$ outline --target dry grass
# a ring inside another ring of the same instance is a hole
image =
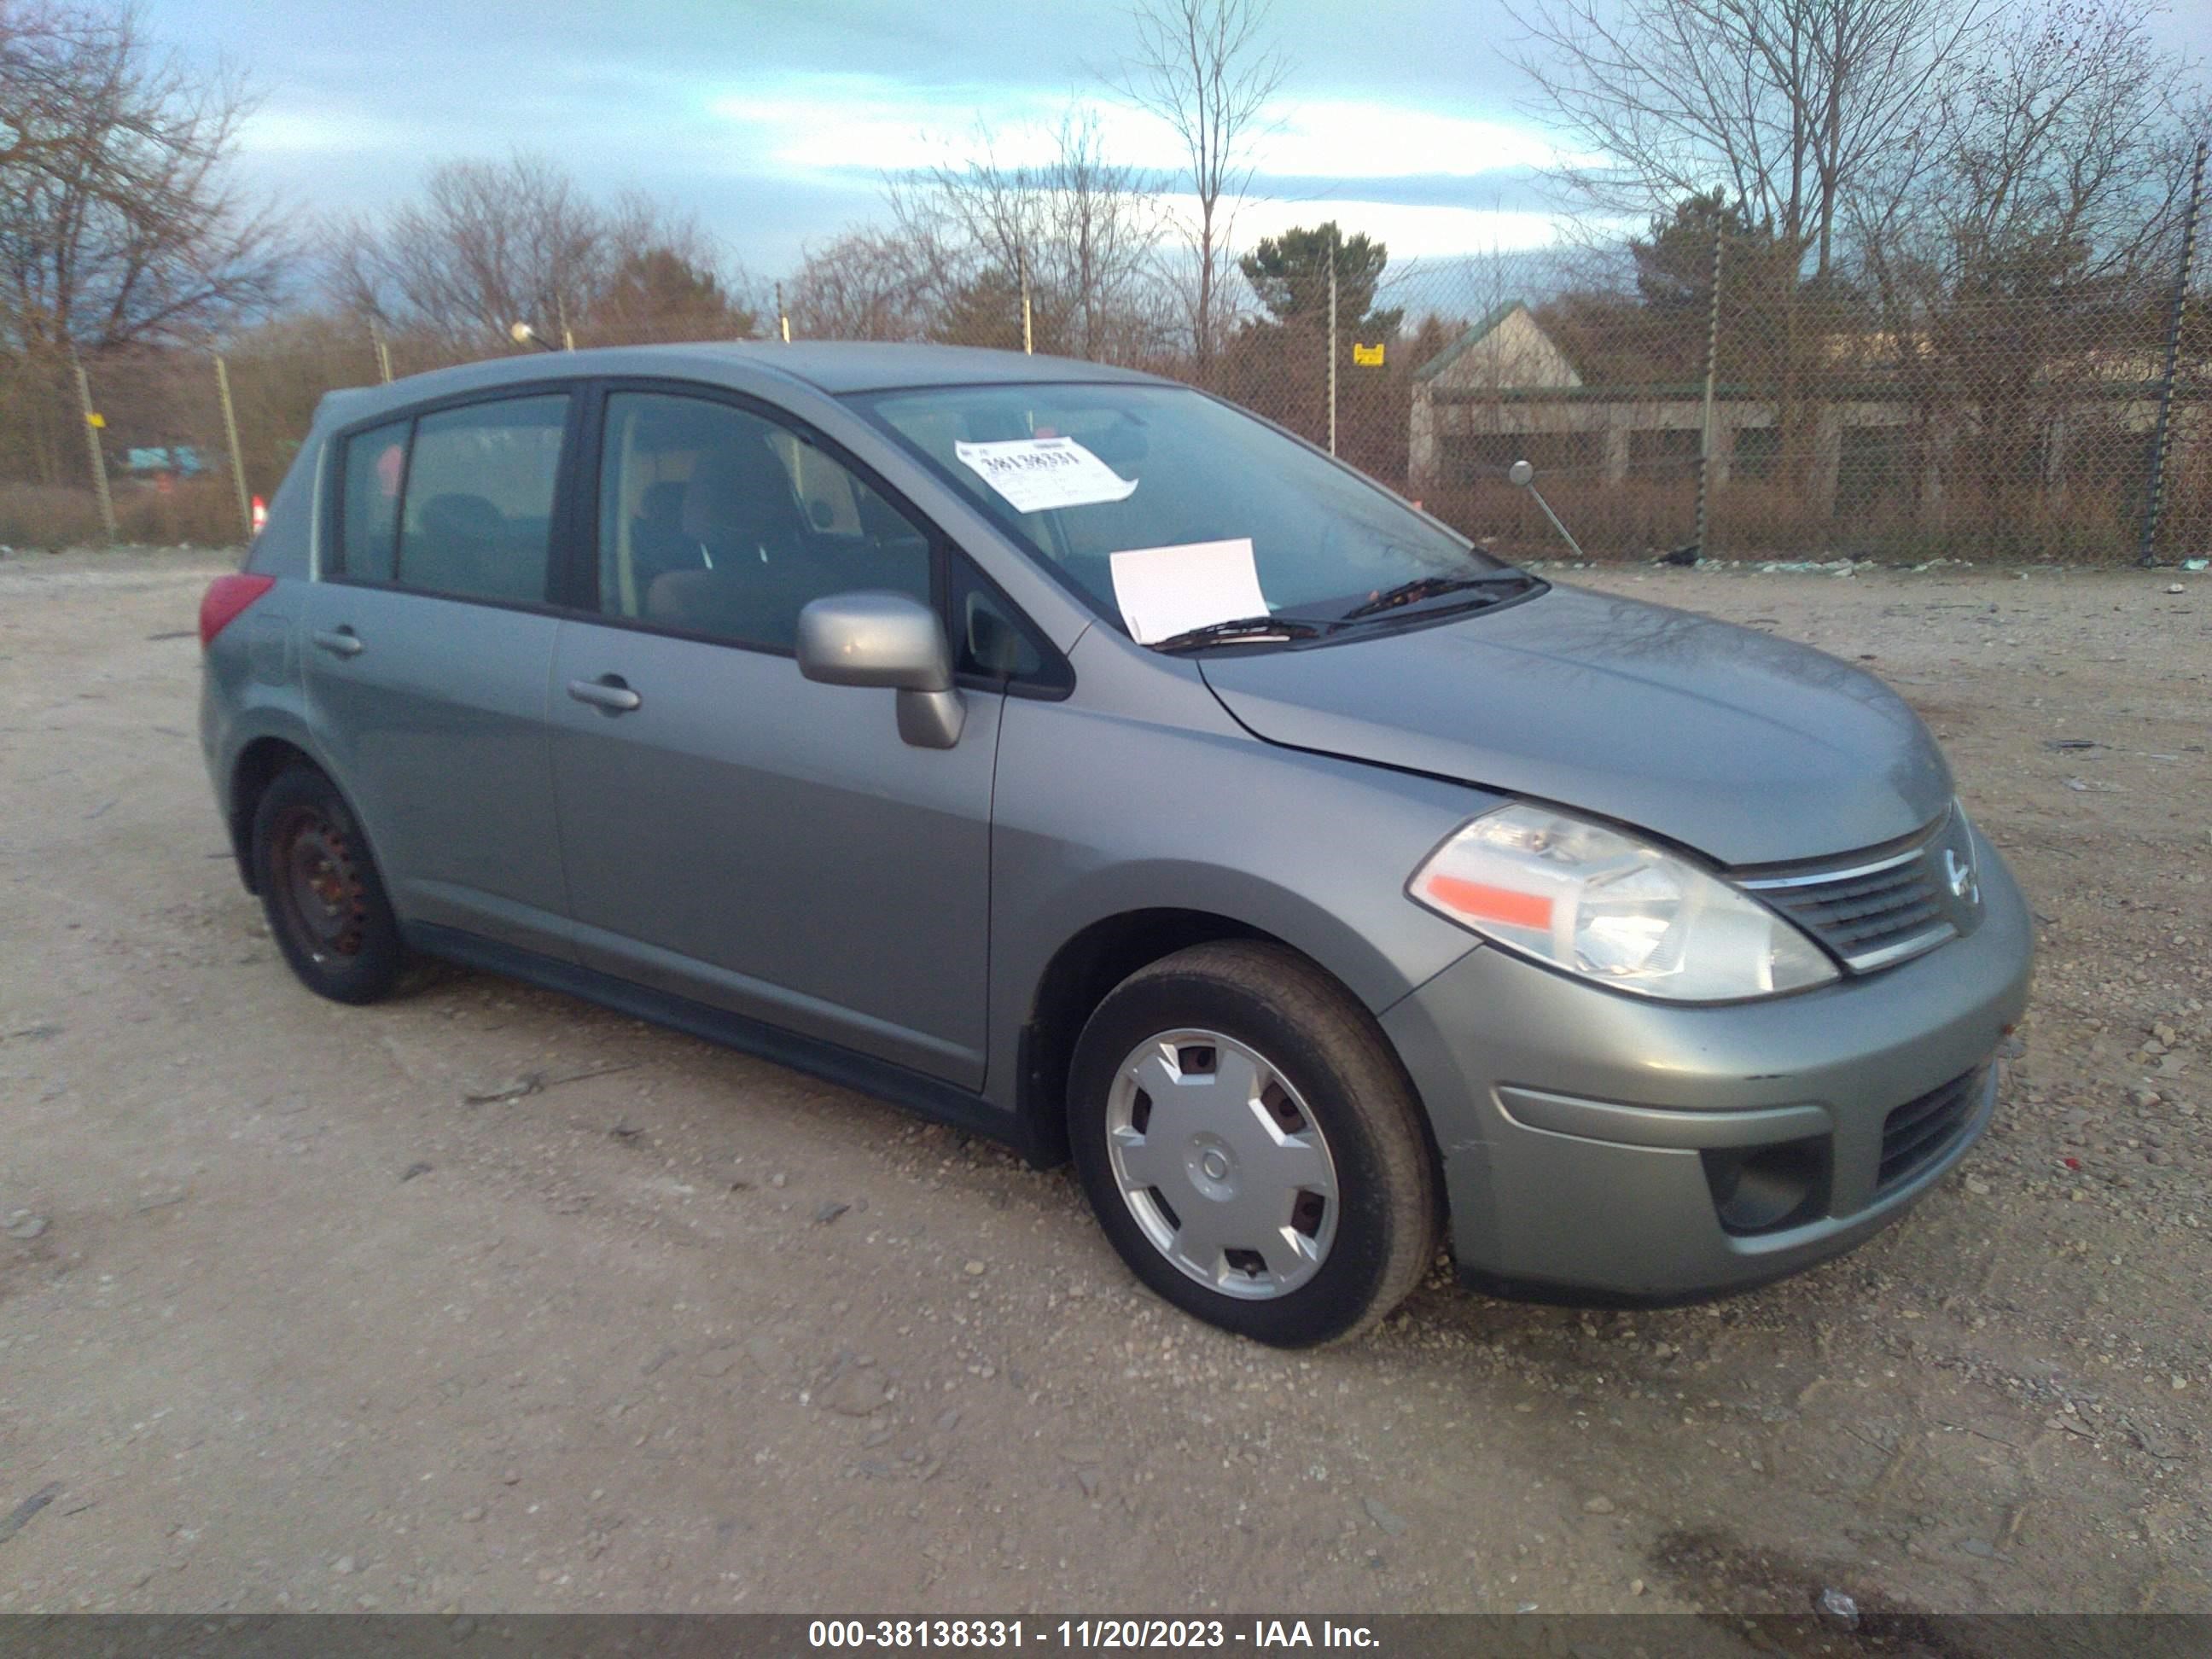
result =
[[[128,543],[163,545],[229,546],[244,539],[234,494],[227,478],[205,477],[171,482],[167,487],[137,480],[119,481],[112,490],[118,540]],[[52,550],[100,543],[104,538],[96,495],[90,488],[0,483],[0,546]]]

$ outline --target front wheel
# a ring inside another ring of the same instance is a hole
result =
[[[1304,1346],[1357,1335],[1386,1316],[1416,1285],[1434,1254],[1437,1223],[1435,1174],[1410,1085],[1372,1018],[1311,963],[1279,945],[1237,940],[1190,947],[1137,972],[1104,999],[1080,1036],[1071,1071],[1070,1140],[1085,1189],[1108,1236],[1137,1275],[1167,1300],[1219,1327],[1277,1346]]]

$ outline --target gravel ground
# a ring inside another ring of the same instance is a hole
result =
[[[128,552],[0,560],[0,1609],[1675,1610],[1801,1612],[1826,1588],[1875,1610],[2212,1610],[2212,1216],[2203,1172],[2212,1146],[2212,579],[2158,573],[1558,571],[1556,576],[1744,621],[1872,665],[1928,716],[1952,756],[1968,806],[2014,864],[2039,912],[2041,975],[1991,1137],[1916,1213],[1853,1256],[1755,1295],[1668,1313],[1585,1314],[1486,1301],[1435,1279],[1376,1335],[1351,1348],[1288,1357],[1212,1334],[1140,1293],[1095,1231],[1070,1178],[793,1073],[489,976],[452,971],[412,998],[362,1011],[319,1002],[289,980],[228,862],[193,736],[199,555]]]

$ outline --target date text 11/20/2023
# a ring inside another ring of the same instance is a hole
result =
[[[916,1649],[1004,1650],[1032,1647],[1080,1650],[1118,1649],[1243,1649],[1257,1651],[1322,1649],[1376,1650],[1380,1644],[1376,1633],[1366,1625],[1304,1619],[1198,1620],[1115,1618],[1048,1620],[972,1618],[910,1620],[815,1620],[808,1625],[808,1643],[812,1649],[893,1650]]]

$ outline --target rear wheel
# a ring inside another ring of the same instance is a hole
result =
[[[1071,1144],[1086,1192],[1109,1237],[1136,1273],[1166,1299],[1216,1325],[1280,1346],[1306,1346],[1355,1335],[1386,1316],[1419,1281],[1435,1251],[1437,1209],[1434,1174],[1411,1088],[1372,1018],[1311,963],[1279,945],[1240,940],[1191,947],[1139,971],[1111,993],[1091,1017],[1079,1042],[1071,1074]]]
[[[397,988],[405,965],[405,952],[379,873],[351,812],[331,780],[316,769],[301,765],[281,774],[264,792],[255,811],[252,845],[257,882],[272,935],[297,977],[311,990],[337,1001],[357,1004],[379,1000]]]

